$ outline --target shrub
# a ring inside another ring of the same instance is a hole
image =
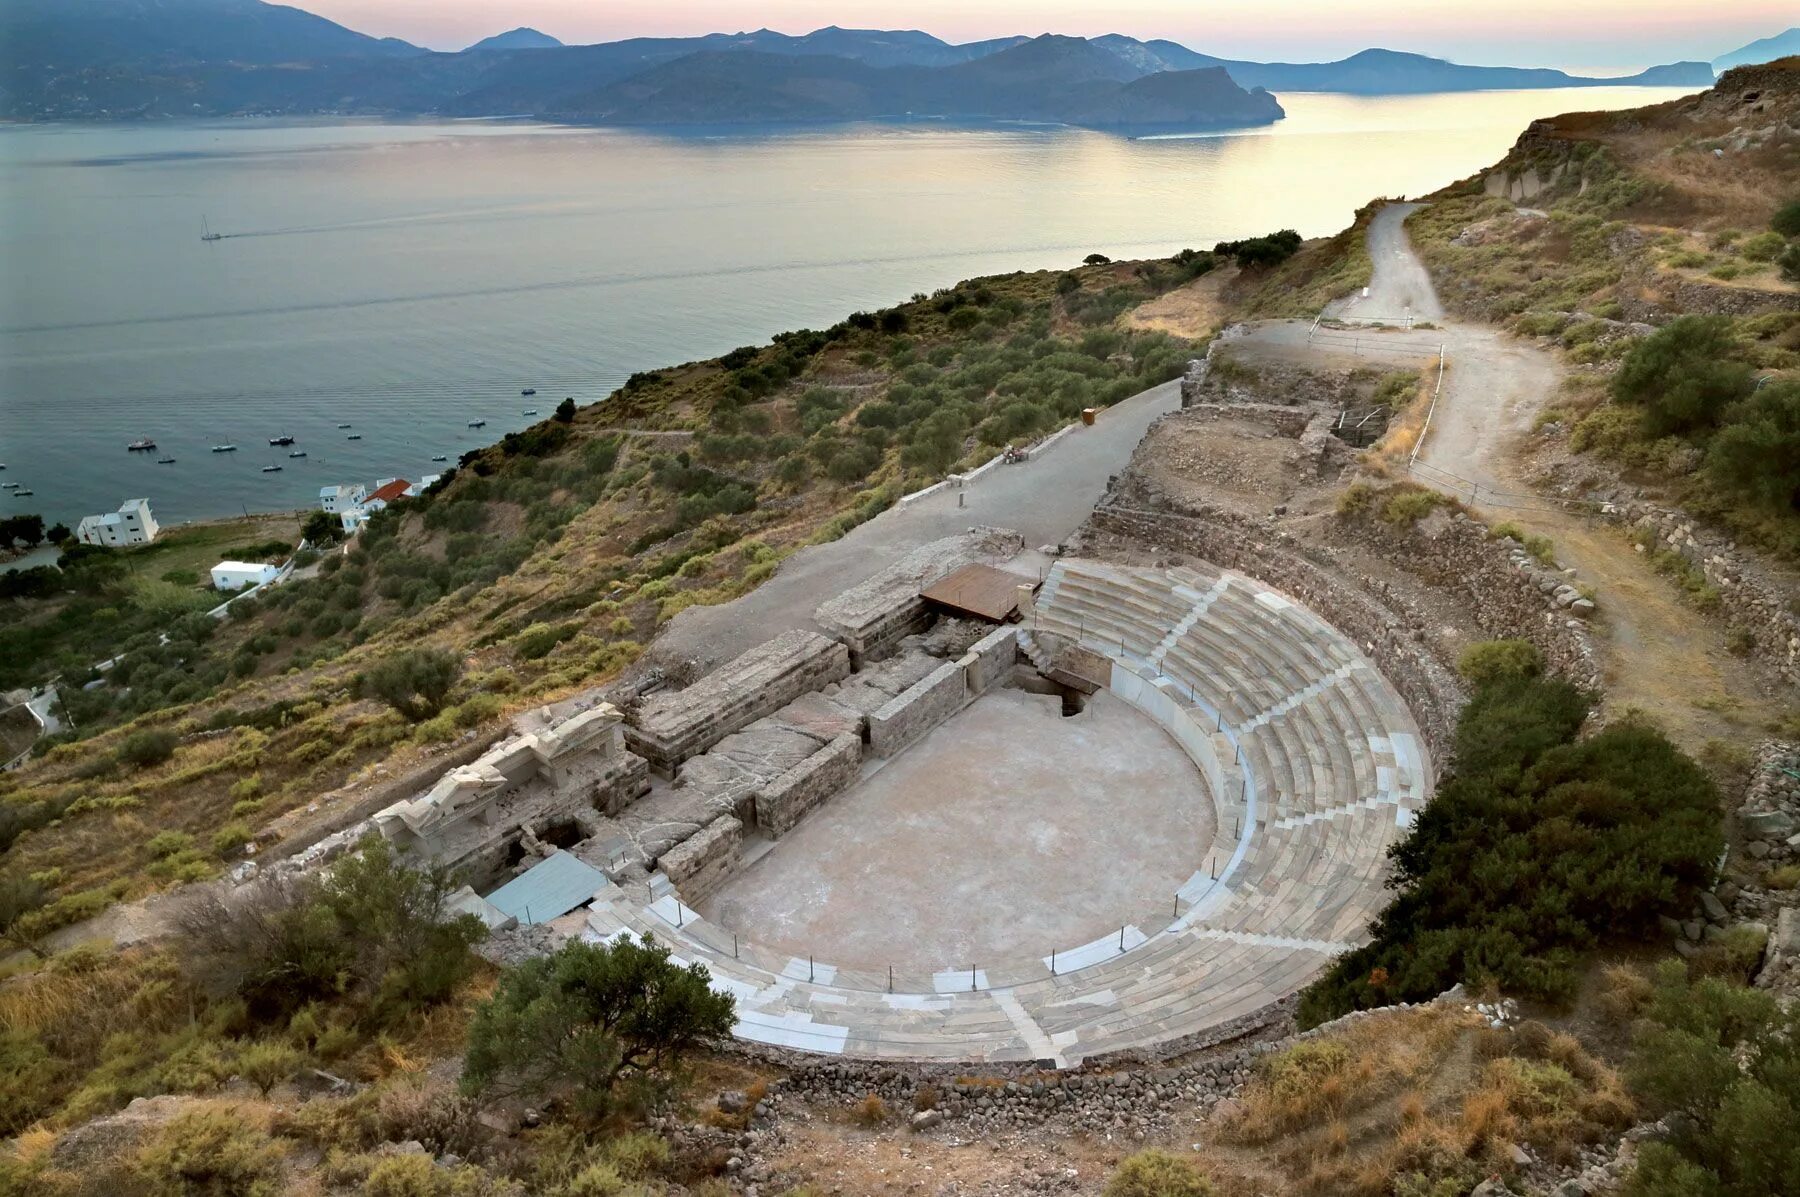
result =
[[[1613,396],[1618,402],[1643,408],[1647,432],[1653,438],[1700,429],[1716,423],[1727,407],[1746,396],[1754,385],[1749,367],[1741,361],[1730,317],[1681,316],[1637,343],[1626,355],[1613,382]]]
[[[469,1031],[463,1078],[465,1092],[539,1095],[573,1086],[576,1109],[591,1118],[603,1114],[613,1103],[615,1085],[651,1083],[701,1043],[728,1035],[736,1018],[733,998],[711,991],[709,971],[697,964],[683,968],[671,963],[669,950],[645,936],[640,943],[625,938],[613,944],[571,941],[553,955],[533,959],[506,971],[494,996],[477,1008]]]
[[[413,649],[385,658],[360,678],[361,690],[386,703],[408,719],[417,722],[436,714],[461,671],[461,662],[454,654],[434,649]]]
[[[860,1125],[867,1128],[873,1128],[884,1122],[887,1117],[887,1110],[882,1098],[878,1094],[870,1093],[856,1105],[852,1112],[853,1119]]]
[[[291,1046],[278,1040],[263,1040],[247,1046],[238,1053],[235,1069],[243,1078],[256,1086],[265,1099],[274,1086],[290,1078],[298,1071],[304,1060],[303,1055]]]
[[[1446,497],[1435,491],[1422,488],[1403,488],[1392,492],[1383,506],[1381,515],[1384,522],[1399,526],[1411,526],[1447,502]]]
[[[1800,237],[1800,200],[1794,200],[1783,205],[1770,221],[1770,229],[1786,238]]]
[[[284,1021],[310,1002],[348,997],[363,1004],[378,1023],[412,1008],[445,1000],[474,966],[469,947],[486,933],[476,918],[449,915],[444,905],[453,889],[449,874],[441,869],[413,870],[401,864],[383,839],[372,834],[321,877],[269,881],[229,896],[210,895],[193,903],[178,920],[194,975],[215,994],[242,999],[252,1019]]]
[[[1626,1192],[1642,1197],[1739,1197],[1793,1191],[1800,1178],[1800,1140],[1791,1131],[1800,1121],[1800,1005],[1784,1009],[1773,994],[1711,978],[1688,981],[1679,962],[1670,961],[1658,970],[1652,999],[1626,1074],[1632,1087],[1655,1115],[1683,1114],[1666,1120],[1672,1131],[1666,1140],[1644,1143]]]
[[[279,1192],[283,1146],[269,1137],[268,1132],[245,1115],[224,1106],[209,1105],[181,1113],[154,1133],[136,1154],[137,1171],[152,1193],[169,1197],[187,1197],[192,1194],[218,1194],[236,1197],[274,1197]]]
[[[164,830],[151,838],[145,845],[147,851],[155,858],[162,859],[191,848],[193,844],[193,836],[174,830]]]
[[[1458,672],[1474,686],[1483,687],[1499,683],[1533,679],[1543,673],[1543,661],[1540,651],[1528,641],[1512,639],[1475,643],[1464,649],[1458,660]]]
[[[1786,238],[1778,232],[1770,231],[1755,235],[1742,243],[1739,250],[1743,257],[1753,262],[1769,262],[1775,260],[1786,246]]]
[[[1800,282],[1800,242],[1789,246],[1781,255],[1778,260],[1781,276],[1788,281]]]
[[[1215,1190],[1194,1164],[1183,1157],[1159,1148],[1150,1148],[1138,1152],[1124,1159],[1103,1190],[1104,1197],[1213,1197]]]
[[[1309,1026],[1354,1008],[1430,998],[1460,980],[1554,1001],[1569,996],[1580,956],[1611,937],[1652,934],[1657,916],[1682,912],[1706,883],[1721,846],[1717,792],[1704,772],[1655,729],[1635,722],[1617,722],[1585,740],[1575,739],[1587,713],[1588,697],[1560,680],[1534,679],[1491,684],[1478,689],[1458,720],[1454,743],[1455,769],[1392,854],[1396,895],[1374,924],[1372,943],[1345,955],[1302,996],[1301,1020]]]
[[[1712,440],[1707,450],[1706,469],[1717,486],[1775,510],[1800,510],[1800,381],[1788,380],[1763,386],[1749,398],[1731,408],[1725,425]]]
[[[115,754],[121,762],[136,768],[145,768],[166,762],[173,756],[180,739],[171,731],[163,729],[147,729],[131,733],[125,738]]]

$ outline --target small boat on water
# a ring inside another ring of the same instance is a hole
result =
[[[17,482],[8,482],[0,485],[0,489],[15,490],[22,486],[24,484]]]
[[[307,454],[306,451],[301,450],[297,450],[287,454],[290,459],[306,458]]]
[[[336,426],[341,430],[344,429],[348,429],[354,426],[350,423],[340,423]]]
[[[11,492],[15,498],[22,497],[29,497],[33,495],[34,491],[27,489],[18,489]]]
[[[533,396],[537,393],[535,388],[526,388],[521,391],[521,395],[528,397]]]
[[[218,453],[235,452],[237,448],[236,444],[227,443],[214,445],[211,448],[211,452]]]
[[[484,419],[470,420],[467,425],[469,428],[478,429],[484,427],[486,422]]]
[[[202,216],[202,230],[201,240],[204,242],[215,242],[224,239],[224,235],[210,230],[206,217]]]
[[[527,417],[536,416],[540,413],[538,409],[526,409],[522,411],[522,415]]]
[[[159,458],[157,464],[174,464],[177,460],[172,457],[162,457],[164,458]]]
[[[447,462],[447,455],[439,455],[435,455],[430,459],[434,462]]]
[[[347,436],[347,440],[357,441],[363,439],[361,434],[352,433]]]
[[[265,473],[280,472],[284,467],[279,464],[270,464],[261,468],[261,472]]]
[[[290,435],[282,435],[268,439],[268,444],[272,447],[279,447],[293,445],[295,438]]]
[[[134,441],[128,444],[127,449],[132,452],[154,450],[156,447],[156,443],[153,439],[146,437]]]

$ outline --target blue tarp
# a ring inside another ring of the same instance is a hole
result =
[[[506,914],[517,918],[521,924],[542,923],[555,919],[586,903],[609,883],[604,873],[562,850],[557,850],[553,855],[487,896],[487,901]]]

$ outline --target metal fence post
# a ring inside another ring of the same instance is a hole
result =
[[[977,991],[977,967],[971,964],[971,992]]]
[[[809,983],[813,982],[814,978],[814,958],[809,954],[808,965],[809,963]]]
[[[893,967],[890,963],[888,967],[888,977],[887,990],[890,995],[893,991]]]

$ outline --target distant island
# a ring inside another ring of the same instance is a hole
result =
[[[309,114],[510,116],[617,125],[699,125],[892,119],[1006,120],[1111,128],[1211,128],[1271,123],[1284,115],[1273,91],[1320,91],[1371,95],[1502,89],[1631,85],[1710,86],[1713,67],[1698,61],[1665,65],[1625,78],[1589,78],[1550,69],[1466,66],[1415,54],[1373,48],[1330,63],[1259,63],[1213,57],[1170,41],[1124,37],[1009,37],[956,45],[919,32],[824,28],[800,37],[767,30],[569,46],[533,28],[510,29],[455,53],[432,52],[393,38],[369,37],[297,8],[244,0],[12,0],[0,10],[0,118],[19,120]]]

